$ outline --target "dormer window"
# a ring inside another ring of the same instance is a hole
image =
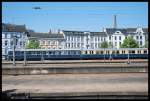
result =
[[[117,34],[121,33],[119,32],[121,31],[116,31]]]

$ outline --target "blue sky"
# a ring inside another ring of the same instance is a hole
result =
[[[118,28],[141,27],[148,27],[148,3],[146,2],[2,2],[2,19],[3,23],[4,23],[25,24],[27,28],[35,30],[37,32],[47,32],[51,29],[53,31],[55,31],[59,29],[64,30],[70,30],[89,31],[101,31],[103,27],[108,28],[113,27],[113,15],[116,14],[117,16],[117,24]],[[43,8],[39,10],[31,9],[36,6]]]

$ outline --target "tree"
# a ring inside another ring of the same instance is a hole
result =
[[[28,49],[36,49],[41,48],[39,46],[39,42],[36,40],[32,40],[34,39],[30,40],[28,45],[27,46]]]
[[[125,39],[124,40],[120,47],[121,48],[139,48],[139,45],[136,40],[135,40],[130,36]]]
[[[103,48],[108,48],[108,46],[109,46],[107,41],[103,41],[105,42],[102,42],[100,47]]]
[[[148,41],[146,40],[144,47],[144,48],[148,48]]]

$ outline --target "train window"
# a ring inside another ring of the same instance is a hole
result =
[[[138,53],[141,53],[140,49],[139,51],[138,49]]]
[[[129,54],[131,54],[133,52],[129,50]]]
[[[68,51],[68,55],[70,55],[70,51]]]
[[[119,50],[118,49],[116,53],[119,54]]]
[[[103,54],[103,51],[100,51],[100,54]]]
[[[99,51],[96,51],[96,54],[99,54]]]
[[[43,51],[42,54],[46,54],[46,51]]]
[[[52,54],[51,50],[50,52],[49,50],[49,54]]]
[[[47,50],[46,55],[49,55],[49,52]]]
[[[90,54],[93,54],[93,51],[90,51]]]
[[[37,54],[39,55],[40,53],[38,50]]]
[[[135,52],[136,51],[132,50],[132,54],[135,54]]]
[[[126,52],[123,50],[122,53],[123,54]]]
[[[85,51],[85,54],[87,54],[87,51]]]
[[[109,54],[109,51],[106,51],[106,54]]]
[[[144,54],[147,54],[147,50],[144,50]]]
[[[18,51],[15,52],[16,55],[20,55],[20,52]]]
[[[112,50],[112,54],[115,54],[117,52],[113,51]]]

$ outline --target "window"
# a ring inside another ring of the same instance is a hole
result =
[[[121,45],[121,42],[119,42],[119,45]]]
[[[116,54],[119,54],[119,50],[117,50]]]
[[[121,40],[121,36],[119,36],[119,40]]]
[[[76,48],[76,43],[74,43],[74,47]]]
[[[43,46],[45,43],[45,41],[42,41]]]
[[[9,41],[5,40],[5,46],[7,46],[8,42]]]
[[[5,38],[7,38],[7,34],[5,34]]]
[[[105,42],[105,37],[104,40]]]
[[[136,36],[136,39],[139,39],[139,36]]]
[[[134,52],[136,51],[132,50],[132,54],[136,53]]]
[[[98,41],[100,41],[100,38],[98,36]]]
[[[80,43],[77,43],[77,47],[79,48],[80,47]]]
[[[80,37],[78,35],[77,39],[78,43],[80,41]]]
[[[73,38],[72,36],[72,40],[73,42]]]
[[[140,39],[142,39],[142,36],[140,36]]]
[[[111,40],[111,36],[109,36],[109,40]]]
[[[93,41],[93,37],[91,37],[91,41]]]
[[[95,47],[97,48],[97,43],[95,43]]]
[[[95,36],[95,41],[97,41],[97,38]]]
[[[13,41],[11,41],[10,45],[11,43],[11,47],[13,45]]]
[[[115,40],[117,40],[117,37],[115,35]]]
[[[115,42],[115,46],[117,46],[117,42]]]
[[[124,38],[127,39],[127,36]]]
[[[51,43],[51,41],[49,41],[49,46]]]
[[[20,47],[22,44],[22,40],[20,43]]]
[[[147,50],[144,50],[144,54],[147,54]]]
[[[101,41],[103,41],[103,38],[101,36]]]
[[[70,48],[70,43],[68,43],[68,47]]]
[[[142,41],[140,41],[140,45],[142,45]]]

